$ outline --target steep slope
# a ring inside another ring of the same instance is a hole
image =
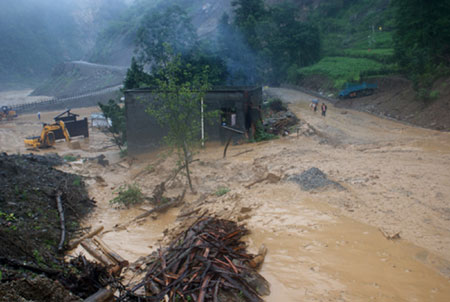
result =
[[[136,39],[137,33],[143,22],[144,18],[147,18],[152,10],[157,6],[165,7],[176,4],[185,9],[191,19],[193,27],[195,28],[199,37],[205,39],[212,36],[216,29],[220,19],[224,13],[232,14],[231,0],[218,1],[208,0],[170,0],[166,1],[156,0],[142,0],[136,2],[117,19],[109,24],[109,25],[99,36],[95,46],[92,50],[89,56],[89,61],[102,64],[129,66],[136,46]]]
[[[117,16],[118,12],[127,8],[123,0],[99,0],[95,1],[85,0],[74,1],[68,0],[53,1],[49,0],[18,0],[14,1],[0,1],[0,90],[23,86],[27,87],[32,86],[49,76],[54,66],[65,61],[82,59],[93,46],[99,30]]]

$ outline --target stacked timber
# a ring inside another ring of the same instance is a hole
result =
[[[152,254],[147,264],[145,277],[131,288],[122,291],[119,301],[226,301],[247,301],[258,302],[263,301],[262,296],[270,293],[268,282],[252,268],[258,265],[254,263],[259,258],[247,253],[242,237],[248,234],[248,230],[232,221],[209,218],[202,218],[173,240],[167,249],[160,249]]]

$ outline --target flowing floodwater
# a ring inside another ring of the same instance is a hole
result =
[[[300,118],[307,121],[317,132],[318,136],[308,137],[294,135],[268,142],[230,146],[227,158],[222,158],[223,148],[212,144],[195,156],[201,160],[192,164],[192,175],[197,194],[186,194],[187,203],[194,201],[203,193],[210,197],[203,207],[219,217],[240,220],[252,231],[246,239],[252,252],[256,252],[261,244],[267,245],[268,253],[261,272],[271,284],[272,293],[266,301],[450,301],[450,185],[450,134],[410,126],[361,113],[329,107],[328,117],[324,118],[308,110],[309,97],[295,91],[273,88],[271,92],[291,102],[290,106]],[[93,128],[89,140],[78,139],[78,148],[59,142],[54,150],[44,151],[92,157],[103,153],[111,163],[105,167],[89,161],[79,161],[61,168],[85,176],[91,195],[97,202],[97,207],[84,223],[88,227],[104,226],[103,240],[126,259],[133,261],[152,252],[162,244],[163,232],[170,233],[174,226],[179,209],[173,209],[132,224],[125,229],[114,229],[116,225],[125,223],[149,209],[150,205],[137,206],[130,209],[116,209],[109,202],[123,183],[138,183],[145,195],[150,196],[154,187],[172,171],[174,163],[166,163],[155,155],[127,161],[119,157],[117,148],[105,148],[110,144],[108,136]],[[0,124],[0,136],[4,152],[25,152],[22,139],[40,125],[34,115],[20,116],[15,122]],[[315,166],[343,186],[343,191],[328,189],[303,192],[299,186],[286,180],[289,175],[298,174]],[[247,189],[245,185],[263,177],[268,171],[281,177],[278,183],[261,182]],[[171,196],[176,196],[185,185],[185,179],[181,176],[166,189]],[[231,191],[220,198],[213,195],[218,187],[227,187]],[[392,234],[399,232],[401,239],[391,240],[384,237],[380,228]],[[82,117],[99,109],[82,109]],[[50,120],[57,113],[45,113],[42,118]]]

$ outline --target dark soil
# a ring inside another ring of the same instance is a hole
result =
[[[0,301],[78,301],[77,297],[69,295],[68,289],[76,295],[84,298],[92,294],[102,287],[99,278],[107,279],[104,269],[83,259],[76,259],[71,264],[63,262],[63,254],[57,249],[61,236],[60,217],[57,209],[56,196],[60,194],[65,217],[66,237],[66,243],[72,238],[80,233],[79,220],[87,214],[94,205],[89,198],[82,178],[77,175],[65,173],[56,169],[55,166],[63,164],[63,160],[57,155],[44,156],[34,155],[8,155],[3,152],[0,156],[0,297],[8,297]]]
[[[0,155],[0,257],[12,257],[17,260],[33,261],[38,263],[42,262],[50,266],[55,261],[54,257],[56,253],[61,234],[60,227],[60,217],[57,209],[56,198],[59,191],[62,195],[62,201],[65,214],[65,224],[68,232],[67,241],[77,232],[79,219],[88,213],[93,204],[90,200],[81,177],[77,175],[69,174],[56,170],[54,166],[62,164],[63,160],[59,156],[17,155],[8,155],[4,153]]]

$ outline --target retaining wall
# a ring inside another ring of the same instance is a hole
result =
[[[63,110],[69,108],[78,108],[95,106],[99,103],[107,103],[111,99],[116,99],[120,98],[121,94],[120,90],[121,86],[116,86],[94,91],[90,91],[86,92],[76,95],[68,97],[41,101],[11,106],[12,110],[15,110],[18,114],[42,112],[46,111]]]

